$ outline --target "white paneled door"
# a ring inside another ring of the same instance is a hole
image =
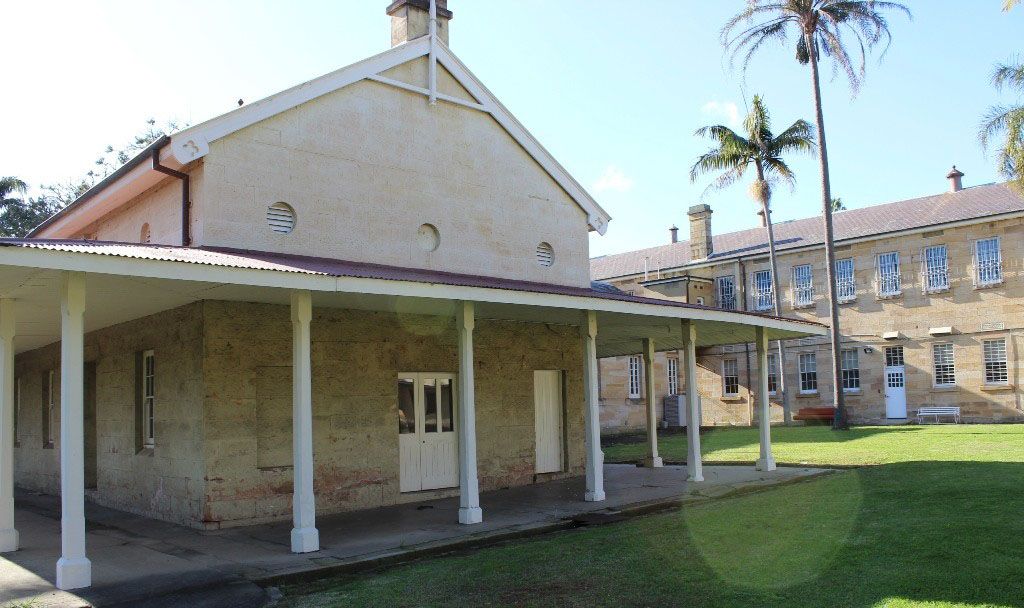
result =
[[[906,374],[904,360],[904,351],[902,346],[887,347],[885,352],[886,364],[884,372],[885,376],[885,397],[886,417],[890,419],[905,419],[907,415],[906,382]]]
[[[455,388],[455,375],[446,373],[412,373],[399,375],[398,384],[399,449],[400,469],[400,491],[409,492],[454,487],[459,483],[458,447],[455,429],[456,407]]]
[[[563,373],[558,370],[536,370],[534,374],[536,465],[536,473],[547,473],[563,471]]]

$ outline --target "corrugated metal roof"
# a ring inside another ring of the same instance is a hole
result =
[[[708,307],[672,301],[632,296],[616,289],[609,289],[605,286],[577,287],[419,269],[260,251],[210,247],[186,247],[93,241],[30,239],[0,239],[0,247],[12,247],[167,262],[185,263],[230,268],[296,273],[336,277],[348,277],[484,288],[602,299],[681,308],[704,309]],[[731,311],[739,314],[768,318],[773,316],[753,312]],[[787,321],[818,326],[822,324],[797,319],[783,318]]]
[[[834,215],[835,242],[881,235],[893,232],[927,227],[1024,210],[1024,199],[1006,184],[994,184],[968,188],[956,193],[948,193],[840,212]],[[591,277],[598,280],[643,273],[647,262],[647,269],[653,271],[682,267],[691,262],[689,241],[591,259]],[[759,227],[741,231],[713,236],[714,261],[767,252],[767,241],[764,228]],[[779,251],[824,243],[821,215],[803,219],[775,224],[776,245]]]

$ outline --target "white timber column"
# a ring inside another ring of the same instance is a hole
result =
[[[84,345],[85,273],[64,271],[61,278],[61,319],[60,447],[62,555],[56,565],[56,586],[63,591],[91,586],[91,563],[85,552],[84,475]]]
[[[652,338],[643,338],[643,354],[647,409],[646,413],[648,448],[648,454],[644,462],[644,466],[650,468],[658,468],[663,466],[663,461],[658,452],[657,423],[656,413],[654,364],[655,348]]]
[[[306,553],[319,551],[319,536],[315,522],[316,510],[313,484],[314,474],[312,418],[311,359],[311,339],[310,326],[312,314],[311,291],[296,290],[291,293],[291,313],[293,332],[293,526],[291,534],[291,548],[293,553]]]
[[[14,419],[14,344],[15,330],[14,301],[10,299],[0,299],[0,552],[9,552],[18,550],[19,538],[14,523],[13,475]]]
[[[475,310],[473,302],[461,301],[457,303],[456,319],[457,323],[459,370],[458,380],[459,394],[459,417],[458,434],[460,465],[459,469],[460,487],[459,523],[464,524],[474,524],[482,522],[483,517],[479,501],[479,488],[477,468],[477,443],[475,419],[475,394],[473,332],[475,325]]]
[[[772,453],[770,432],[771,434],[770,406],[768,390],[768,340],[764,327],[756,327],[755,336],[758,371],[758,383],[757,396],[759,407],[760,455],[755,468],[760,471],[772,471],[776,469],[776,464]]]
[[[688,453],[687,458],[688,480],[695,482],[703,482],[700,441],[700,425],[701,421],[700,404],[700,398],[697,383],[696,344],[696,327],[692,320],[684,319],[682,323],[682,330],[685,356],[687,407],[687,439]]]
[[[605,500],[603,477],[603,456],[601,445],[599,404],[598,363],[596,342],[597,330],[597,316],[595,311],[584,311],[581,332],[583,341],[585,412],[585,447],[586,485],[585,500],[589,502],[597,502]]]

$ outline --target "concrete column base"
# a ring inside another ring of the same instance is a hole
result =
[[[701,472],[696,474],[690,473],[687,479],[688,482],[704,482],[704,478]]]
[[[91,561],[87,558],[70,558],[62,557],[57,561],[56,572],[56,587],[62,590],[69,590],[83,588],[91,586]]]
[[[585,495],[585,502],[600,502],[605,500],[606,496],[604,491],[588,491]]]
[[[307,553],[319,551],[319,536],[317,528],[294,528],[291,532],[291,549],[293,553]]]
[[[664,466],[662,457],[647,457],[644,461],[644,468],[660,468]]]
[[[773,457],[770,456],[766,458],[761,458],[757,460],[756,465],[756,470],[761,471],[767,472],[776,470],[776,463]]]
[[[7,529],[5,530],[0,530],[0,553],[7,552],[12,552],[18,550],[19,540],[19,536],[16,529]]]
[[[479,507],[463,507],[459,509],[459,524],[475,524],[483,522],[482,509]]]

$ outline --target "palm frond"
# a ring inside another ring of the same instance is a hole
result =
[[[1005,87],[1024,90],[1024,62],[1020,63],[1006,64],[998,64],[994,67],[991,79],[993,85],[997,90],[1001,90]]]

